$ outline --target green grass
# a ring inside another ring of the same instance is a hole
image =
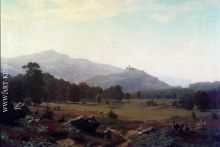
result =
[[[179,108],[160,107],[161,104],[162,105],[166,104],[170,104],[173,100],[161,99],[156,99],[158,100],[154,100],[159,104],[159,106],[157,107],[147,107],[145,102],[148,100],[133,100],[128,103],[126,102],[119,104],[114,104],[110,105],[104,104],[64,104],[50,103],[50,106],[59,106],[63,109],[68,111],[75,110],[81,111],[98,112],[106,113],[112,110],[122,117],[122,118],[130,120],[140,120],[144,121],[149,120],[163,120],[171,118],[176,116],[183,117],[191,117],[191,112],[192,111]]]
[[[161,105],[170,105],[171,104],[176,100],[172,99],[161,98],[157,99],[131,99],[130,102],[135,103],[145,103],[152,100],[158,104]]]
[[[150,106],[147,106],[146,102],[151,100],[149,99],[134,99],[127,101],[123,101],[122,103],[112,104],[102,104],[90,103],[80,104],[58,103],[51,103],[48,105],[52,107],[56,106],[60,106],[62,110],[67,111],[71,113],[74,113],[74,111],[87,112],[89,112],[87,114],[93,113],[93,112],[97,114],[103,113],[107,113],[111,110],[112,110],[119,115],[121,119],[136,120],[144,121],[151,120],[166,120],[171,118],[176,117],[192,118],[192,110],[188,110],[181,108],[175,108],[171,107],[171,105],[174,100],[170,99],[154,99],[154,100],[158,105],[154,107]],[[220,111],[218,110],[211,110],[207,112],[200,112],[197,110],[195,110],[196,114],[197,117],[202,118],[211,118],[211,113],[213,112],[217,112],[220,117]]]

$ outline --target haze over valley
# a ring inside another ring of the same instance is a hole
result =
[[[6,147],[220,147],[220,4],[220,0],[1,0],[1,103],[2,107],[0,123],[1,131],[1,146]]]

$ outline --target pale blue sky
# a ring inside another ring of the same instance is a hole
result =
[[[121,67],[125,67],[131,65],[144,70],[155,75],[167,75],[179,78],[188,79],[194,82],[201,81],[209,81],[220,80],[220,0],[23,0],[1,0],[2,13],[1,22],[2,20],[1,42],[2,56],[11,57],[52,49],[62,53],[67,54],[74,58],[86,58],[96,62],[111,64]]]

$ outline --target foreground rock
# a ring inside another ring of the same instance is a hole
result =
[[[77,117],[68,121],[66,124],[66,125],[70,125],[80,130],[88,133],[92,133],[92,134],[96,133],[96,129],[98,128],[100,124],[96,119],[94,116],[88,117],[84,116],[81,116]]]

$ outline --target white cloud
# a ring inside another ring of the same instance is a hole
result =
[[[220,10],[220,1],[218,0],[190,0],[188,1],[180,1],[182,2],[167,5],[163,4],[158,1],[152,1],[154,2],[150,4],[152,5],[148,5],[148,11],[147,11],[149,15],[148,16],[154,20],[160,23],[167,23],[171,22],[177,18],[177,17],[181,17],[183,14],[187,14],[188,16],[192,15],[193,12],[197,12],[206,11],[209,9],[215,8],[219,8]]]
[[[7,20],[13,21],[24,20],[28,21],[39,20],[44,20],[46,19],[50,21],[88,21],[92,19],[96,19],[98,17],[109,17],[117,15],[121,13],[122,12],[127,12],[131,10],[132,10],[132,8],[136,2],[135,0],[80,0],[17,0],[15,4],[16,4],[15,7],[11,8],[7,8],[3,9],[3,18]]]
[[[4,20],[11,21],[18,21],[22,22],[27,21],[34,21],[45,20],[55,22],[67,22],[65,21],[75,22],[88,21],[96,19],[100,17],[110,17],[119,15],[122,13],[129,13],[134,11],[140,9],[147,13],[148,16],[158,22],[163,23],[167,23],[175,19],[179,14],[202,10],[212,7],[220,7],[220,0],[196,0],[184,1],[184,2],[166,5],[158,0],[105,0],[16,0],[14,7],[3,6],[3,11],[2,15]]]
[[[153,13],[151,16],[151,18],[160,23],[168,23],[176,18],[176,14],[175,13],[167,12],[165,13]]]

